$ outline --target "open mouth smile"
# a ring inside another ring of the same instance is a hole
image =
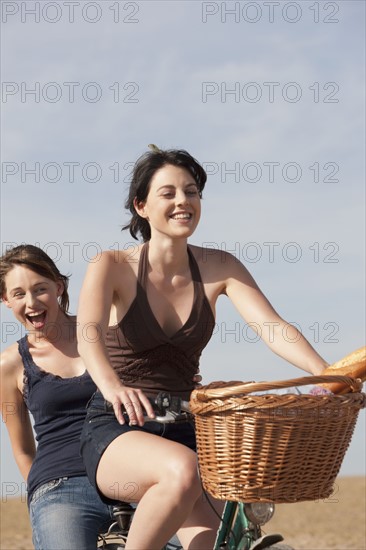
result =
[[[32,324],[34,328],[39,329],[43,328],[44,324],[45,324],[46,312],[44,309],[43,311],[31,313],[26,314],[26,317],[31,324]]]

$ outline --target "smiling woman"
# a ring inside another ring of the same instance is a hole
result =
[[[10,292],[5,283],[5,277],[15,266],[21,266],[30,270],[41,278],[43,283],[47,283],[52,282],[63,285],[63,290],[60,294],[59,299],[60,307],[65,314],[69,308],[68,283],[68,277],[60,273],[57,267],[47,254],[41,249],[32,245],[21,245],[9,250],[1,259],[0,268],[0,294],[2,298],[6,294],[6,290]],[[17,289],[12,289],[12,297]],[[22,290],[20,287],[20,294]]]
[[[7,286],[7,290],[4,300],[7,307],[11,308],[16,319],[24,325],[28,329],[34,329],[37,331],[44,331],[47,335],[57,319],[59,312],[57,300],[64,292],[64,287],[61,280],[55,282],[38,274],[24,266],[16,265],[6,276]]]
[[[140,201],[135,197],[134,204],[135,210],[142,220],[148,221],[150,226],[150,233],[152,228],[162,234],[168,233],[172,230],[183,236],[185,230],[191,234],[199,222],[201,210],[199,190],[193,177],[188,173],[186,169],[171,165],[167,165],[161,173],[152,177],[150,184],[150,191],[146,200]],[[175,186],[170,182],[175,181]]]
[[[164,167],[169,171],[163,181],[159,181],[159,191],[155,189],[155,195],[158,191],[162,197],[173,198],[175,191],[175,187],[172,183],[172,168],[175,167],[181,170],[182,181],[187,189],[187,193],[195,195],[201,198],[207,177],[206,173],[199,163],[184,150],[177,151],[173,150],[163,152],[154,145],[150,145],[153,153],[149,152],[144,155],[139,159],[134,168],[134,176],[130,186],[129,193],[125,206],[131,213],[131,221],[122,229],[129,229],[132,236],[136,239],[140,233],[144,242],[150,240],[151,236],[151,228],[148,217],[143,215],[143,209],[141,209],[148,197],[152,181],[157,171]]]
[[[76,318],[68,314],[68,278],[60,273],[56,265],[44,251],[32,245],[22,245],[9,250],[0,259],[0,284],[1,298],[12,311],[15,317],[27,329],[27,335],[1,353],[1,402],[3,412],[10,406],[12,412],[3,418],[10,437],[13,453],[21,474],[27,482],[29,512],[32,526],[34,547],[38,550],[50,548],[55,550],[76,549],[92,550],[97,547],[98,530],[109,521],[110,513],[108,506],[104,504],[88,481],[79,452],[80,435],[85,416],[86,405],[96,388],[86,371],[83,363],[77,352],[76,339]],[[36,450],[28,411],[32,413],[38,446]]]
[[[79,351],[98,389],[90,403],[81,439],[81,448],[89,479],[107,500],[130,500],[139,502],[128,536],[126,550],[160,549],[176,531],[183,548],[212,548],[219,521],[202,494],[201,484],[197,471],[194,428],[189,422],[173,424],[163,431],[157,422],[144,423],[144,409],[149,417],[154,417],[149,399],[162,390],[187,400],[193,388],[192,378],[199,366],[200,357],[214,330],[216,302],[220,295],[228,296],[244,319],[266,334],[265,326],[275,326],[273,333],[265,341],[273,351],[307,372],[320,373],[326,364],[295,327],[291,326],[276,313],[243,264],[230,254],[187,244],[198,224],[201,212],[201,196],[206,180],[206,173],[197,161],[185,150],[163,150],[153,147],[135,163],[126,206],[133,216],[126,227],[134,238],[142,237],[143,243],[134,249],[104,252],[89,265],[80,298],[79,313]],[[88,339],[83,335],[88,327]]]

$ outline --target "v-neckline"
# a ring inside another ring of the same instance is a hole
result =
[[[148,254],[149,244],[147,241],[144,245],[140,256],[138,274],[138,292],[137,294],[138,300],[144,300],[145,311],[153,323],[164,340],[172,341],[190,324],[195,309],[195,305],[198,297],[197,288],[197,283],[195,279],[192,267],[193,267],[193,263],[192,252],[187,245],[187,250],[189,258],[189,266],[194,290],[193,299],[191,310],[187,319],[180,328],[170,335],[166,333],[159,323],[151,307],[148,299],[146,286],[148,269],[149,264],[148,261]]]

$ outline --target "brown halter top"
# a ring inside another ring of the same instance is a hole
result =
[[[141,250],[138,269],[137,288],[137,294],[126,314],[118,324],[108,328],[106,336],[106,345],[112,365],[125,385],[140,388],[149,395],[153,395],[163,390],[187,400],[194,387],[193,378],[198,368],[200,355],[210,339],[215,325],[214,315],[206,297],[197,262],[188,246],[189,263],[194,287],[194,299],[191,312],[185,324],[172,336],[168,337],[158,323],[150,307],[145,290],[148,273],[148,243],[145,243]]]

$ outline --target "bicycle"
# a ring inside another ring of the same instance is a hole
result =
[[[281,534],[262,534],[262,528],[273,516],[275,508],[274,503],[249,503],[226,501],[217,533],[214,550],[262,550],[266,549],[281,550],[293,550],[290,546],[282,544],[283,538]],[[114,519],[106,532],[99,535],[99,548],[105,550],[123,550],[136,507],[126,502],[121,502],[113,508]],[[152,403],[156,412],[156,417],[152,420],[163,423],[172,423],[182,421],[190,421],[192,417],[190,410],[189,403],[162,391]],[[174,537],[162,550],[182,550],[178,538]],[[145,421],[151,421],[147,417]]]

